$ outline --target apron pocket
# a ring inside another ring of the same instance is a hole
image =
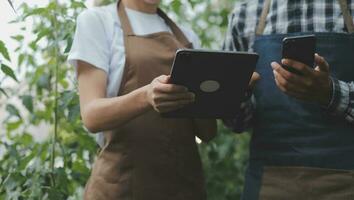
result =
[[[315,168],[303,167],[280,167],[266,166],[264,168],[260,192],[260,200],[313,200],[354,200],[354,171]]]

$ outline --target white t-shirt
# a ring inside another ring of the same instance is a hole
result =
[[[115,3],[106,6],[91,8],[81,13],[77,19],[77,25],[73,43],[68,59],[69,63],[76,67],[77,67],[77,60],[81,60],[91,64],[97,68],[107,73],[107,86],[106,91],[107,97],[115,97],[118,93],[122,79],[125,63],[125,51],[123,35]],[[156,14],[147,14],[127,8],[125,8],[133,30],[136,35],[144,35],[158,32],[167,31],[172,32],[163,19]],[[196,34],[191,30],[184,27],[180,27],[185,35],[195,48],[200,48],[200,41]],[[103,139],[102,134],[99,134],[98,144],[102,145]]]

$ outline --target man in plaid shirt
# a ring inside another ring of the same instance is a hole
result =
[[[237,3],[230,19],[228,30],[224,45],[224,50],[258,52],[260,57],[256,72],[252,78],[253,83],[259,80],[242,105],[240,114],[233,119],[224,120],[225,124],[234,131],[240,133],[249,128],[253,128],[254,132],[252,136],[250,162],[247,172],[243,199],[354,199],[354,33],[354,0],[246,0]],[[317,38],[317,50],[320,55],[314,55],[317,68],[313,69],[297,61],[286,59],[281,59],[281,42],[285,37],[306,35],[315,34]],[[303,77],[284,70],[279,63],[286,64],[304,73]]]
[[[274,0],[268,14],[266,27],[263,34],[273,34],[277,33],[281,34],[301,32],[336,32],[340,33],[347,32],[341,12],[340,8],[337,2],[332,0],[308,0],[304,1],[296,0]],[[233,12],[230,18],[229,26],[224,45],[224,50],[235,51],[252,51],[252,45],[254,41],[256,28],[263,6],[264,0],[246,0],[236,4]],[[331,99],[330,103],[327,107],[328,113],[333,115],[354,125],[354,82],[346,82],[339,80],[331,76],[333,82]],[[243,112],[232,123],[229,119],[227,124],[236,132],[240,133],[252,127],[253,104],[250,97],[242,104]],[[354,17],[354,0],[351,0],[350,6]]]

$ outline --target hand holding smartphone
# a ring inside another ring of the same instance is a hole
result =
[[[316,39],[315,35],[305,35],[307,36],[302,36],[288,37],[284,38],[283,43],[282,53],[282,57],[287,59],[291,59],[305,64],[309,67],[313,68],[314,66],[314,62],[316,43]],[[300,75],[302,75],[302,73],[295,69],[290,66],[284,65],[282,65],[283,68],[293,73]]]

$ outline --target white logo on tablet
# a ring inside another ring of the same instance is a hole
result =
[[[220,86],[219,82],[212,80],[208,80],[203,82],[200,84],[200,89],[204,92],[210,93],[213,92],[217,92],[215,91],[219,90]]]

